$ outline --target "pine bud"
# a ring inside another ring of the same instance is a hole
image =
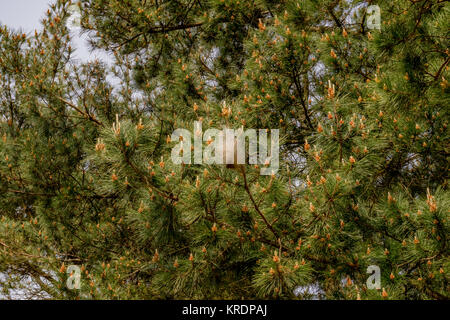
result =
[[[330,54],[330,56],[334,59],[338,58],[337,57],[337,56],[333,49],[331,49]]]
[[[200,187],[200,181],[198,176],[196,177],[196,181],[195,185],[197,189]]]
[[[142,123],[142,118],[140,118],[138,123],[136,127],[137,130],[141,130],[145,127],[144,126]]]
[[[312,184],[311,180],[310,179],[309,175],[307,175],[307,184],[309,188]]]
[[[330,80],[328,80],[328,99],[333,99],[335,95],[335,86],[334,84],[332,85]]]
[[[95,150],[98,151],[103,151],[105,148],[105,144],[103,143],[103,139],[99,138],[98,137],[97,143],[95,147]]]
[[[261,19],[258,19],[258,27],[260,31],[265,31],[266,27],[265,26],[262,22]]]
[[[305,140],[304,149],[306,151],[308,151],[310,149],[310,145],[307,140]]]
[[[155,253],[152,259],[152,262],[155,263],[159,261],[159,257],[158,248],[157,250],[156,248]]]
[[[286,35],[290,35],[291,33],[290,29],[288,29],[290,28],[286,26]]]
[[[390,204],[395,202],[395,200],[391,195],[389,191],[388,194],[388,203]]]
[[[349,162],[353,165],[356,161],[354,157],[352,156],[349,157]]]
[[[321,158],[319,153],[317,152],[315,152],[314,155],[314,159],[318,162],[320,162]]]
[[[435,212],[437,209],[437,204],[434,197],[430,193],[429,188],[427,188],[427,201],[426,201],[429,207],[430,212]]]
[[[317,131],[318,133],[322,133],[323,132],[323,128],[321,124],[319,123],[317,127]]]
[[[120,127],[119,117],[117,113],[116,116],[116,121],[113,125],[112,129],[114,133],[116,136],[120,134],[121,126]]]
[[[352,281],[348,275],[347,277],[347,281],[346,282],[347,286],[351,286],[353,282]]]
[[[276,251],[274,252],[273,261],[276,263],[278,263],[280,260]]]

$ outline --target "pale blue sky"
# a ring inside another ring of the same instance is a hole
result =
[[[43,16],[48,7],[48,4],[52,2],[48,0],[0,0],[0,23],[5,24],[12,28],[18,29],[20,28],[27,32],[30,32],[39,27],[39,21]]]
[[[51,0],[0,0],[0,24],[5,25],[16,30],[21,30],[29,34],[34,32],[35,29],[40,29],[41,27],[40,20],[44,17],[49,5],[54,1]],[[98,58],[107,61],[108,59],[106,55],[100,52],[90,53],[89,52],[85,43],[86,35],[81,39],[78,35],[78,31],[74,29],[73,36],[73,43],[72,47],[77,48],[75,55],[76,58],[86,61],[94,58]]]

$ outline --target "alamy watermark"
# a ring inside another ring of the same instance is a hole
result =
[[[69,15],[66,21],[66,27],[70,30],[74,28],[77,28],[81,27],[81,11],[79,6],[75,4],[73,4],[68,7],[67,11]]]
[[[371,274],[368,278],[366,282],[367,288],[370,289],[377,289],[377,290],[381,289],[381,276],[380,267],[376,265],[369,265],[366,272]]]
[[[69,265],[66,271],[69,275],[69,276],[66,282],[66,285],[68,289],[72,290],[81,288],[81,270],[79,266],[75,265]]]
[[[371,265],[367,267],[366,273],[371,275],[366,279],[366,285],[367,289],[372,290],[381,290],[381,274],[380,267],[376,265]],[[318,283],[313,284],[304,286],[298,286],[294,288],[293,293],[296,297],[303,294],[310,294],[314,299],[318,299],[321,294],[324,294],[324,291],[320,287]],[[347,282],[344,277],[342,280],[342,286],[344,286]],[[352,281],[349,282],[352,283]]]
[[[246,164],[247,157],[249,164],[257,165],[261,165],[260,175],[268,175],[277,174],[279,167],[279,129],[270,129],[270,154],[268,148],[269,137],[268,137],[269,129],[249,129],[245,130],[241,128],[237,130],[226,128],[221,130],[210,128],[203,133],[202,128],[202,122],[196,121],[194,124],[194,137],[192,146],[192,136],[190,131],[186,129],[176,129],[171,136],[171,141],[178,141],[177,145],[173,147],[171,154],[171,158],[174,164],[192,164],[192,156],[191,151],[194,151],[193,164],[242,165]],[[248,140],[248,154],[246,151],[246,137]],[[206,146],[203,151],[203,143],[206,142]]]
[[[367,19],[366,24],[368,29],[375,29],[380,30],[381,28],[381,11],[379,6],[377,5],[371,5],[367,7]]]

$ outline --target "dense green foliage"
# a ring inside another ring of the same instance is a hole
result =
[[[436,0],[348,1],[330,0],[204,0],[81,0],[82,30],[90,36],[92,46],[110,53],[110,65],[96,61],[82,63],[73,59],[67,21],[69,1],[59,0],[51,7],[36,34],[25,35],[2,26],[0,37],[0,269],[0,287],[4,297],[18,289],[25,297],[62,299],[273,298],[309,298],[311,291],[294,296],[295,287],[315,288],[320,299],[449,299],[449,137],[448,128],[450,97],[449,72],[450,3]],[[169,157],[176,142],[169,138],[175,128],[193,129],[194,121],[201,121],[206,128],[280,128],[280,170],[273,176],[262,176],[255,164],[234,170],[223,165],[174,165]],[[71,290],[66,286],[70,264],[82,267],[81,290]],[[380,266],[382,290],[366,288],[368,265]],[[381,30],[367,28],[368,4],[381,7]]]

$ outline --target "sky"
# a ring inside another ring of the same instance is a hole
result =
[[[28,32],[30,32],[39,27],[39,21],[43,16],[48,6],[49,0],[0,0],[0,22],[9,26],[17,29],[22,28]]]
[[[41,25],[40,20],[44,17],[49,5],[54,1],[50,0],[0,0],[0,25],[6,25],[10,28],[17,30],[21,30],[28,34],[34,34],[35,29],[41,29]],[[86,42],[86,35],[80,37],[78,33],[80,31],[75,28],[72,32],[73,42],[72,47],[77,49],[76,50],[74,57],[83,61],[88,61],[97,58],[104,61],[108,60],[107,56],[104,53],[97,51],[93,53],[89,52]]]

